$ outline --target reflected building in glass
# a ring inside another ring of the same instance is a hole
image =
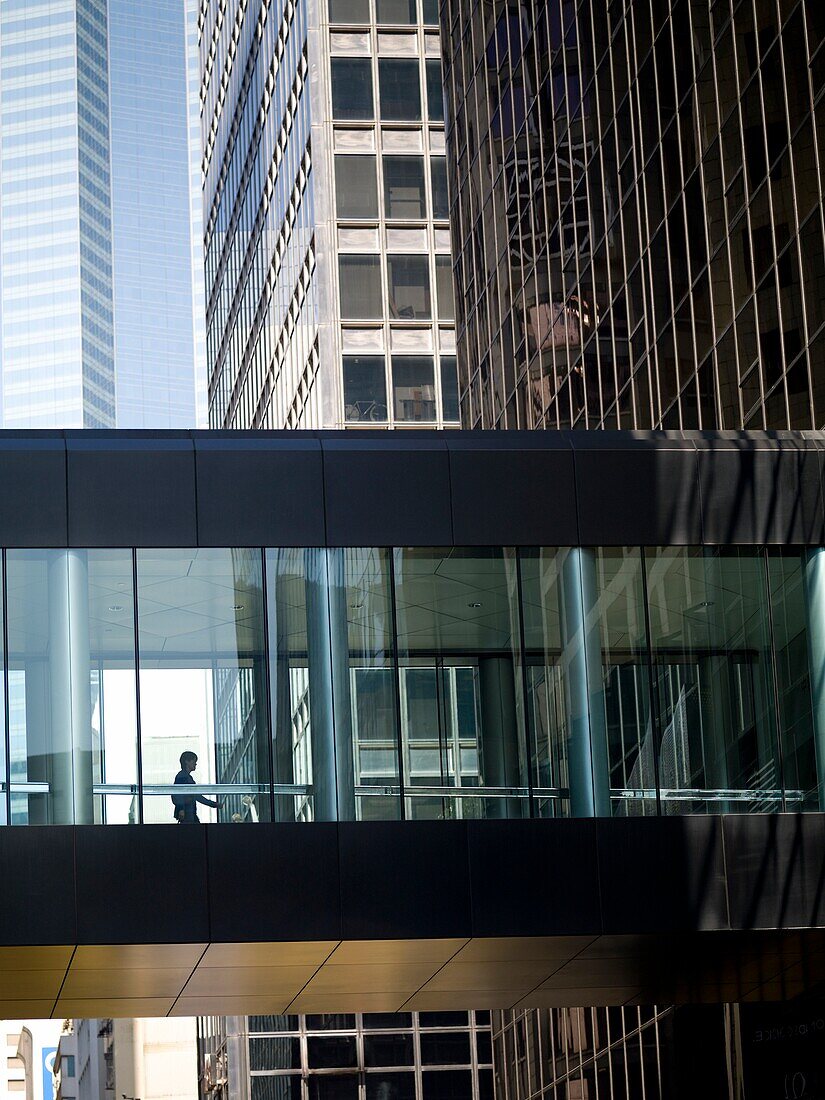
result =
[[[447,0],[442,5],[452,230],[461,247],[455,258],[462,425],[475,428],[821,428],[825,422],[825,338],[822,188],[825,9],[819,3],[787,2],[574,4],[563,0],[515,5],[494,0],[474,5]]]
[[[202,288],[200,240],[192,235],[192,167],[197,165],[189,124],[196,105],[187,84],[187,17],[194,28],[195,14],[173,0],[136,4],[121,0],[7,0],[0,9],[0,220],[2,283],[0,291],[0,423],[11,428],[192,427],[198,423],[197,378],[203,358]]]
[[[438,10],[433,0],[321,0],[316,4],[258,0],[246,6],[209,0],[200,14],[201,106],[210,426],[244,428],[458,426],[458,406]]]

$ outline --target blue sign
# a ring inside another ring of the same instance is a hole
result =
[[[41,1052],[43,1100],[54,1100],[54,1066],[56,1051],[56,1047],[44,1047]]]

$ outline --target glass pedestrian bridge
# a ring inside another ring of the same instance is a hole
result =
[[[818,480],[813,531],[821,520],[821,453],[818,442],[742,437],[720,443],[605,433],[589,449],[574,438],[541,442],[521,436],[444,442],[427,432],[395,442],[329,435],[163,433],[136,440],[132,433],[53,433],[44,436],[0,438],[0,473],[25,479],[21,447],[35,464],[46,456],[59,473],[39,472],[37,500],[20,497],[2,521],[2,824],[176,824],[182,802],[189,820],[229,823],[446,819],[608,817],[822,810],[825,805],[825,553],[809,533],[795,545],[760,536],[758,508],[728,537],[707,539],[717,499],[734,508],[764,463],[814,461]],[[309,545],[304,512],[319,506],[303,474],[321,456],[322,545]],[[461,462],[478,462],[484,484],[461,513],[457,497]],[[61,491],[68,494],[51,534],[28,515]],[[423,541],[439,531],[415,512],[438,512],[448,494],[450,544]],[[169,493],[195,496],[197,518],[188,529]],[[812,491],[782,475],[798,511]],[[649,538],[658,492],[669,516]],[[432,455],[450,464],[452,487],[442,487]],[[256,532],[274,537],[250,545],[247,511],[255,509]],[[214,545],[220,522],[240,545]],[[595,454],[600,474],[588,489],[587,464]],[[574,539],[563,517],[573,495]],[[261,456],[274,465],[261,481]]]
[[[825,715],[819,680],[825,654],[825,550],[675,547],[488,547],[248,548],[6,549],[2,561],[5,753],[4,820],[16,824],[176,822],[172,796],[203,797],[219,806],[198,805],[199,820],[224,822],[616,816],[820,810],[825,787]],[[174,785],[184,752],[198,756],[191,786]]]

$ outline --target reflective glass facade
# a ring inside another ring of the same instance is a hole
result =
[[[515,5],[494,0],[474,5],[445,0],[443,9],[452,228],[461,248],[455,258],[462,423],[465,427],[820,428],[825,424],[825,338],[822,194],[825,8],[802,0],[726,0],[703,5],[682,0],[603,4],[560,1]]]
[[[3,426],[17,428],[193,427],[204,414],[196,408],[196,369],[203,360],[202,309],[202,258],[191,234],[193,142],[189,124],[192,102],[187,85],[187,17],[194,26],[191,0],[186,14],[175,0],[136,4],[128,0],[5,0],[0,7],[0,225],[2,272],[0,335],[0,410]]]
[[[621,816],[821,810],[825,796],[825,698],[817,671],[825,659],[825,551],[671,548],[375,548],[7,550],[3,556],[5,759],[3,819],[16,823],[175,822],[182,753],[198,757],[190,815],[217,821],[296,821]]]
[[[244,1100],[493,1100],[493,1077],[489,1012],[411,1012],[231,1017],[201,1017],[198,1022],[199,1093],[203,1100],[217,1100],[228,1095]]]
[[[0,230],[2,240],[2,420],[7,427],[109,427],[115,424],[114,344],[111,254],[111,215],[106,3],[101,0],[8,0],[0,6]]]
[[[205,424],[205,361],[203,303],[203,269],[199,129],[191,136],[192,124],[198,125],[197,78],[191,90],[189,68],[197,66],[197,13],[191,0],[185,5],[178,0],[108,0],[109,101],[111,114],[112,240],[118,427],[178,428]]]
[[[668,1008],[654,1006],[599,1008],[557,1008],[545,1010],[493,1012],[496,1100],[555,1100],[561,1098],[624,1100],[668,1100],[700,1095],[711,1097],[756,1096],[757,1092],[743,1092],[742,1054],[747,1045],[737,1039],[738,1007],[717,1005]]]

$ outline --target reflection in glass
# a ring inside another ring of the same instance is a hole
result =
[[[389,307],[390,317],[394,319],[413,320],[431,319],[432,315],[429,268],[429,258],[425,255],[389,255],[387,259],[389,290]]]
[[[369,8],[369,0],[329,0],[329,23],[354,24],[366,24],[370,23]]]
[[[370,58],[332,57],[331,62],[332,94],[333,115],[336,119],[351,120],[367,120],[373,117],[372,71]]]
[[[449,206],[447,186],[446,157],[430,157],[433,216],[434,219],[447,219],[449,215]]]
[[[442,397],[442,413],[444,421],[459,421],[459,401],[456,356],[441,356],[440,364]]]
[[[764,561],[760,551],[686,548],[662,548],[649,552],[648,575],[652,654],[659,720],[657,758],[662,813],[719,812],[751,812],[782,807],[781,786],[775,727],[768,610],[765,595]]]
[[[378,422],[387,420],[387,410],[385,364],[384,357],[380,355],[369,355],[365,356],[343,356],[344,393],[345,413],[347,422]]]
[[[397,715],[398,708],[394,678],[394,658],[389,553],[386,549],[329,549],[329,591],[336,744],[339,790],[339,820],[392,819],[400,816]]]
[[[11,795],[11,822],[17,824],[124,823],[138,821],[134,635],[132,589],[132,553],[126,550],[12,550],[7,552],[9,707]]]
[[[775,659],[777,700],[786,804],[788,810],[821,810],[825,805],[825,686],[821,677],[811,676],[811,669],[825,669],[824,633],[825,613],[822,567],[825,561],[822,548],[808,551],[772,550],[767,556]]]
[[[426,215],[424,176],[424,161],[422,156],[385,156],[383,160],[385,215],[388,219],[423,219]]]
[[[174,822],[169,787],[178,772],[180,754],[193,751],[198,757],[194,793],[222,805],[217,811],[198,805],[199,819],[231,821],[269,820],[269,744],[266,709],[264,621],[260,551],[248,549],[138,550],[137,554],[141,741],[144,790],[144,819],[153,822]]]
[[[395,420],[415,422],[436,421],[436,400],[434,380],[434,366],[432,357],[404,356],[392,356],[393,407]]]
[[[380,319],[383,314],[381,283],[380,257],[376,255],[339,255],[339,272],[341,315],[343,319]]]
[[[528,815],[521,693],[516,667],[518,648],[518,621],[515,558],[503,549],[443,550],[408,548],[394,551],[404,778],[407,817],[415,818],[466,817],[514,817]]]
[[[430,122],[444,122],[444,99],[442,70],[440,59],[426,59],[427,114]]]
[[[439,320],[455,320],[455,311],[451,256],[435,256],[436,282],[436,289]]]
[[[376,171],[376,161],[374,156],[335,155],[336,206],[338,217],[350,219],[373,219],[378,217],[378,205]]]
[[[376,0],[377,23],[410,25],[416,23],[416,0]]]
[[[419,68],[419,60],[379,58],[379,79],[380,116],[383,121],[421,121],[421,102]]]

